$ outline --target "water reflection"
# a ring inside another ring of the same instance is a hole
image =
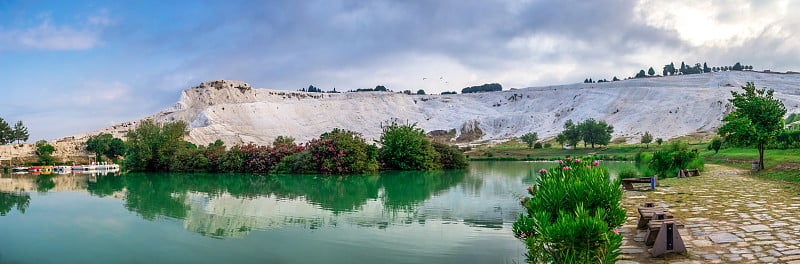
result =
[[[30,196],[28,193],[20,192],[0,192],[0,216],[4,216],[8,213],[13,209],[16,208],[19,212],[24,214],[26,210],[30,204]]]
[[[84,190],[94,196],[120,200],[124,208],[147,220],[172,219],[180,221],[185,229],[213,238],[243,237],[255,230],[264,230],[291,226],[309,229],[322,229],[349,226],[382,229],[398,226],[424,225],[431,220],[441,224],[456,224],[479,228],[500,229],[514,221],[520,212],[516,197],[524,193],[524,188],[535,180],[538,170],[549,165],[535,162],[473,162],[468,170],[421,172],[385,172],[380,174],[330,178],[313,175],[283,175],[273,176],[234,174],[191,174],[135,173],[119,175],[7,175],[0,187],[0,191],[19,193],[37,190],[41,192],[71,190]],[[22,208],[26,207],[30,202],[30,196]]]

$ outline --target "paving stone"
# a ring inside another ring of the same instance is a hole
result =
[[[623,254],[636,254],[645,252],[645,250],[641,248],[624,248],[619,251]]]
[[[763,262],[774,263],[778,261],[778,259],[773,257],[765,257],[758,259]]]
[[[767,231],[769,231],[771,230],[771,228],[765,225],[751,225],[747,226],[741,226],[740,228],[746,231],[747,232]]]
[[[800,255],[800,250],[796,250],[798,249],[794,250],[783,251],[782,254],[787,255]]]
[[[707,260],[712,260],[719,259],[719,256],[715,254],[705,254],[707,255],[703,255],[703,258]]]
[[[742,241],[742,239],[732,234],[728,233],[720,233],[716,234],[713,234],[709,235],[709,239],[715,243],[719,244],[722,243],[729,243]]]

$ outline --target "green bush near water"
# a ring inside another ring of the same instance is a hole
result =
[[[513,231],[516,237],[522,240],[529,250],[526,255],[530,263],[614,263],[619,255],[618,250],[622,243],[622,239],[617,230],[625,220],[625,210],[619,205],[622,198],[621,182],[618,178],[612,181],[607,169],[589,161],[567,159],[554,168],[540,171],[540,176],[528,191],[531,196],[523,198],[521,202],[526,211],[513,225]]]

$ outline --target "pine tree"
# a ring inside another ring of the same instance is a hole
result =
[[[13,130],[13,137],[12,141],[15,140],[19,143],[23,141],[27,141],[29,138],[29,133],[26,127],[24,126],[22,121],[19,121],[15,123]]]
[[[651,76],[655,75],[655,72],[653,68],[651,66],[648,70],[647,74]]]

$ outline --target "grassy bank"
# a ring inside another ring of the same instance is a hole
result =
[[[800,149],[789,149],[783,150],[767,149],[764,156],[765,170],[760,171],[752,174],[759,177],[774,179],[794,183],[800,183],[800,153]],[[752,148],[727,148],[720,150],[718,154],[711,151],[704,151],[700,154],[708,163],[721,164],[749,170],[752,162],[758,160],[758,153],[756,149]]]
[[[651,144],[646,149],[644,145],[634,144],[612,144],[594,149],[586,148],[581,145],[574,149],[563,149],[555,143],[549,148],[531,149],[525,144],[513,140],[493,145],[477,147],[465,153],[470,160],[478,161],[485,160],[555,160],[562,159],[568,156],[594,156],[598,159],[609,160],[632,160],[639,151],[654,152],[670,143],[666,142],[660,146],[656,144]],[[800,183],[800,149],[792,149],[782,150],[768,149],[765,153],[765,170],[752,174],[758,177],[774,179],[794,183]],[[707,163],[725,165],[743,169],[750,169],[752,162],[758,160],[758,151],[754,148],[728,148],[722,149],[717,153],[706,149],[708,141],[687,138],[683,140],[688,143],[690,149],[697,149],[702,157]]]

